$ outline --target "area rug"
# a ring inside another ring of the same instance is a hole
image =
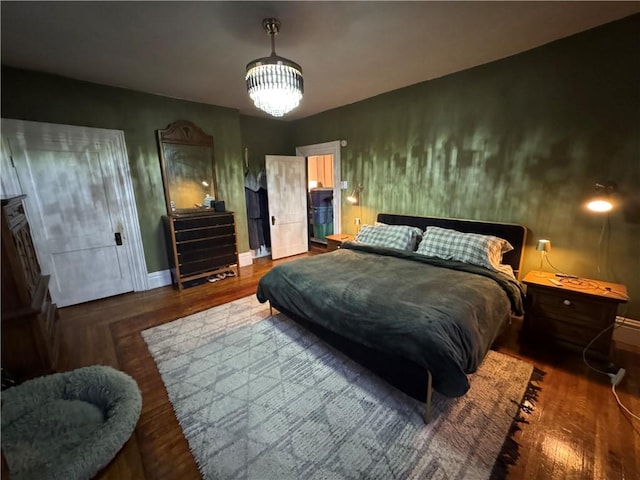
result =
[[[515,444],[511,438],[524,411],[530,409],[538,388],[532,383],[533,365],[491,350],[477,372],[470,376],[471,389],[464,397],[449,399],[434,392],[431,423],[425,425],[422,418],[423,404],[399,391],[279,312],[270,317],[269,307],[251,296],[147,330],[142,334],[157,365],[177,417],[201,473],[205,479],[406,479],[485,479],[505,477],[507,464],[516,459]]]

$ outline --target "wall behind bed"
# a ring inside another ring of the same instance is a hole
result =
[[[520,223],[529,228],[528,246],[540,238],[552,239],[551,261],[558,269],[582,276],[626,283],[632,298],[627,313],[632,318],[640,318],[640,16],[635,15],[502,60],[395,91],[291,123],[294,145],[305,145],[338,139],[348,139],[348,146],[341,151],[343,180],[363,183],[362,208],[343,204],[343,231],[354,232],[353,217],[362,216],[364,222],[373,222],[378,211]],[[594,190],[594,183],[605,180],[615,180],[624,194],[624,208],[610,214],[611,233],[607,255],[598,256],[603,217],[586,213],[581,204]],[[523,272],[539,267],[539,253],[530,247],[525,257]]]

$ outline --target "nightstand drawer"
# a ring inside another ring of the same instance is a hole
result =
[[[574,295],[536,290],[532,295],[532,300],[531,307],[540,315],[545,317],[598,329],[602,329],[609,325],[611,316],[615,316],[617,305],[604,303],[601,301],[594,301],[582,296],[579,297]]]
[[[596,329],[586,328],[583,326],[565,322],[557,321],[547,323],[547,333],[557,340],[558,340],[581,347],[587,346],[601,331],[601,329]],[[590,346],[590,350],[608,353],[610,341],[611,333],[610,331],[603,334]]]

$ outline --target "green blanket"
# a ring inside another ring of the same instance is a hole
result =
[[[371,348],[405,358],[431,371],[434,389],[449,397],[464,395],[469,387],[466,375],[477,370],[492,343],[512,313],[522,314],[522,291],[517,280],[481,267],[426,257],[411,252],[347,243],[342,248],[330,253],[300,259],[278,265],[261,279],[258,286],[257,297],[261,303],[269,300],[274,307],[318,324],[338,334]]]

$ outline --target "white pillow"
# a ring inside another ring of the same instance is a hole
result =
[[[482,266],[488,269],[514,276],[511,266],[502,264],[502,257],[504,253],[513,250],[513,246],[506,240],[495,236],[460,232],[455,230],[436,227],[427,227],[416,253],[428,256]]]

